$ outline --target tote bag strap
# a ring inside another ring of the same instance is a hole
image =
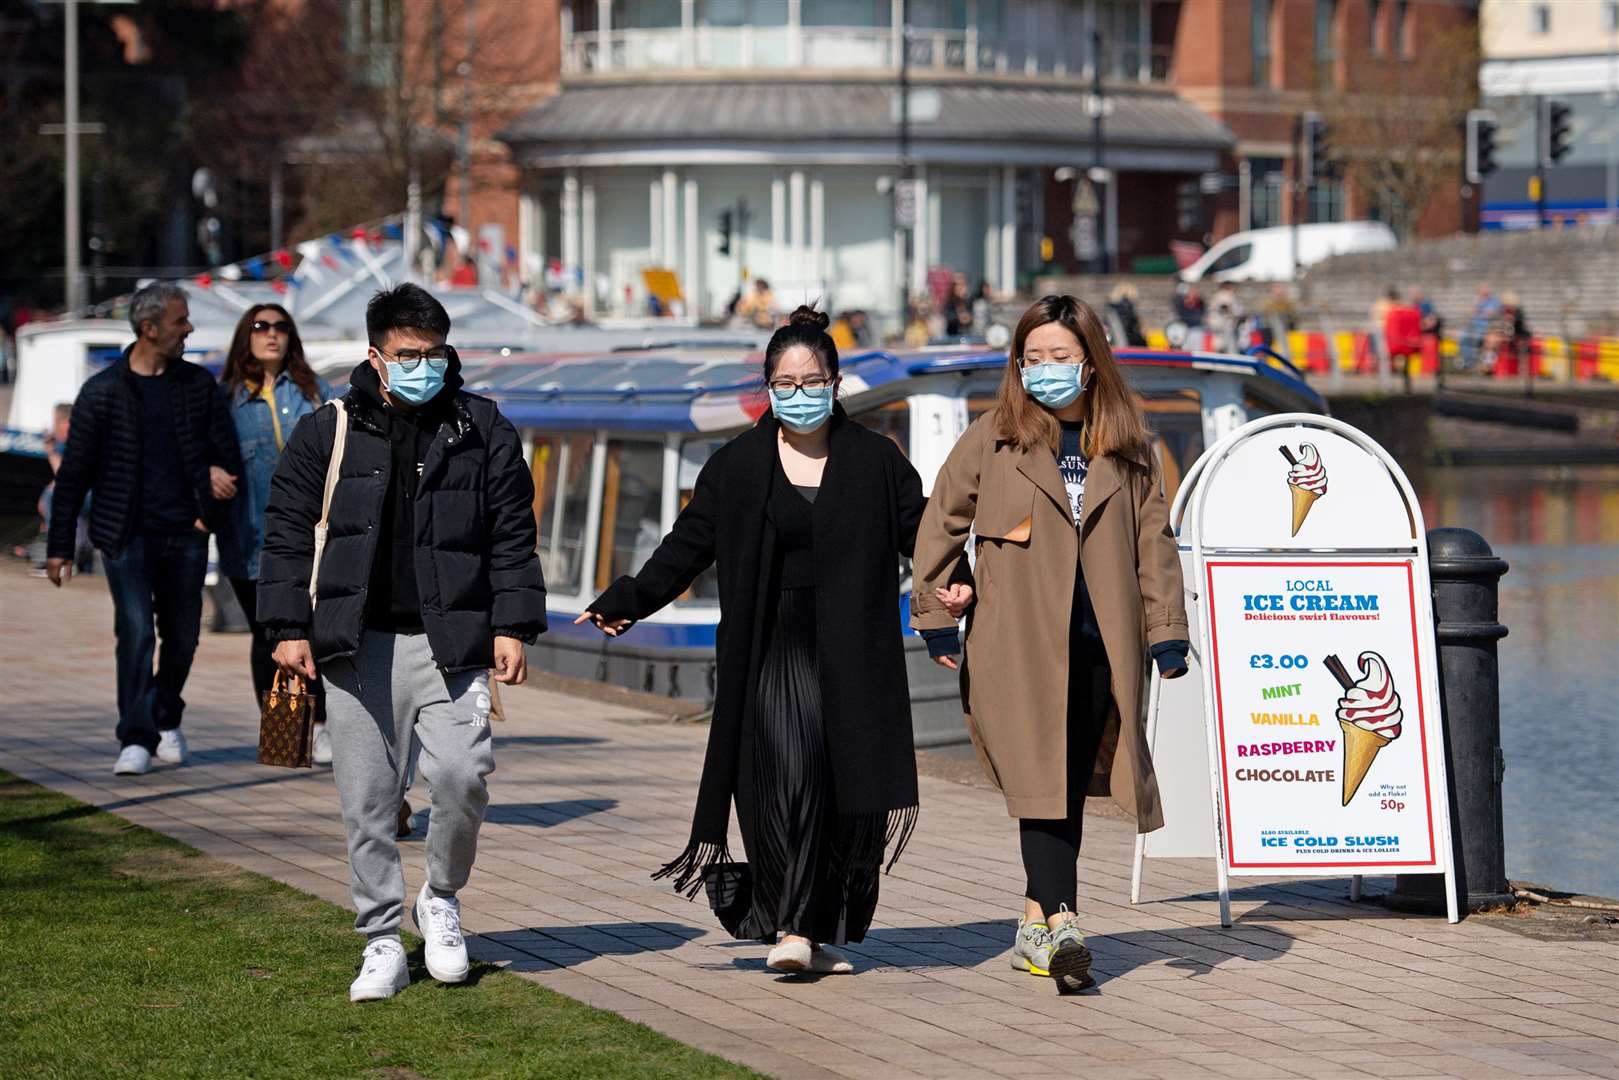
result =
[[[331,502],[340,476],[342,462],[346,446],[348,418],[343,399],[336,398],[331,401],[336,413],[334,441],[326,472],[320,518],[314,529],[314,555],[310,572],[309,592],[312,608],[316,598],[319,568],[327,537]]]

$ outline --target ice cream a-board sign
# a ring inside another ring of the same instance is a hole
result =
[[[1220,441],[1187,473],[1181,539],[1199,629],[1197,654],[1221,889],[1224,922],[1227,874],[1266,876],[1444,873],[1453,878],[1431,597],[1422,512],[1400,467],[1364,433],[1324,416],[1293,414],[1257,419]],[[1155,736],[1154,761],[1184,740]]]

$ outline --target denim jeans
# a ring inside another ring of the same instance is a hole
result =
[[[105,569],[115,606],[118,718],[116,734],[121,747],[140,745],[155,752],[161,731],[179,728],[184,705],[181,694],[191,667],[199,638],[208,550],[208,535],[199,531],[181,535],[136,535],[118,556],[104,555]],[[153,668],[154,650],[158,661],[155,675]]]

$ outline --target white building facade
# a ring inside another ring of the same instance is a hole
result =
[[[562,91],[509,126],[502,134],[522,170],[519,248],[527,266],[555,265],[580,282],[596,316],[645,313],[644,269],[667,269],[677,274],[691,315],[717,316],[750,279],[767,278],[783,303],[814,297],[835,312],[859,307],[892,326],[904,295],[922,295],[948,271],[1008,293],[1050,257],[1052,229],[1070,244],[1070,210],[1081,210],[1073,179],[1093,165],[1093,117],[1102,113],[1105,165],[1119,181],[1099,187],[1106,245],[1118,253],[1123,197],[1125,229],[1151,232],[1154,214],[1174,218],[1173,199],[1131,197],[1217,168],[1233,137],[1169,88],[1169,49],[1153,44],[1178,15],[1179,0],[576,0],[562,5]],[[896,208],[895,181],[901,174],[901,56],[908,86],[909,214]],[[1103,95],[1090,92],[1100,62]]]

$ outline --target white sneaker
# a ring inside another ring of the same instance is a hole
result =
[[[813,945],[809,970],[814,974],[852,974],[855,966],[837,949],[824,945]]]
[[[171,764],[184,764],[188,757],[187,741],[179,728],[160,732],[160,740],[156,755],[159,760]]]
[[[349,994],[351,1002],[382,1000],[390,998],[409,985],[409,976],[404,949],[398,939],[382,938],[369,942],[362,955],[362,967],[358,976],[351,984]]]
[[[115,775],[144,775],[150,771],[152,758],[152,754],[140,745],[129,745],[122,749],[115,764],[113,771]]]
[[[771,949],[767,957],[767,967],[777,971],[797,973],[809,970],[813,960],[813,950],[808,943],[801,941],[784,941]]]
[[[316,765],[330,765],[332,761],[332,751],[330,737],[325,723],[315,723],[313,727],[312,762]]]
[[[439,982],[456,983],[464,981],[469,973],[468,954],[460,925],[458,900],[435,897],[425,882],[412,909],[413,921],[425,941],[425,960],[429,973]]]

